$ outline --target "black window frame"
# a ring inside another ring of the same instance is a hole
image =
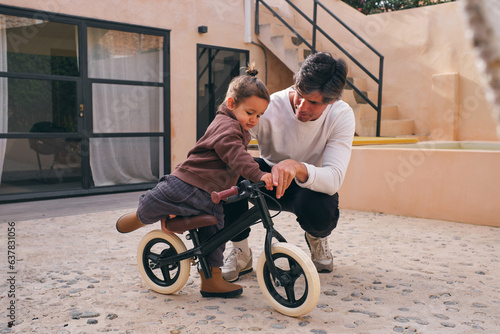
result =
[[[78,42],[80,75],[78,77],[70,76],[8,72],[0,72],[0,77],[26,79],[59,80],[76,82],[79,96],[76,108],[83,106],[83,122],[79,122],[77,133],[31,133],[27,132],[5,133],[0,133],[0,139],[56,138],[61,137],[77,139],[81,139],[82,161],[82,188],[41,192],[31,192],[0,194],[0,203],[14,202],[38,199],[48,199],[71,196],[76,196],[151,189],[156,183],[151,182],[126,185],[118,185],[94,187],[91,178],[89,147],[90,138],[151,137],[163,138],[163,170],[159,170],[160,176],[171,172],[171,142],[170,119],[171,115],[170,88],[170,30],[152,27],[64,14],[4,5],[0,5],[0,14],[32,18],[49,21],[74,25],[78,27]],[[127,80],[88,78],[87,50],[87,27],[117,30],[127,32],[154,35],[163,37],[163,73],[161,82],[150,82]],[[92,126],[92,83],[139,85],[163,87],[163,132],[103,133],[94,133]]]

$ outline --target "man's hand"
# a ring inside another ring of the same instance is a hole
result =
[[[282,197],[285,191],[289,186],[294,178],[297,178],[301,182],[307,181],[308,177],[307,169],[304,164],[291,159],[287,159],[282,161],[274,166],[271,171],[273,179],[273,183],[276,188],[276,196],[278,199]]]

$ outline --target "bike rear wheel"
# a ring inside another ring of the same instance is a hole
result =
[[[143,279],[150,288],[155,291],[162,294],[173,294],[182,288],[187,282],[190,272],[190,263],[189,259],[184,260],[167,265],[159,266],[157,262],[158,259],[173,256],[186,251],[186,247],[182,241],[177,235],[170,233],[166,233],[160,230],[154,230],[145,235],[139,244],[137,254],[137,260],[140,273]]]
[[[277,267],[280,277],[284,277],[288,283],[284,286],[276,286],[271,274],[267,266],[267,262],[264,251],[261,254],[257,266],[257,277],[260,288],[263,294],[270,304],[279,312],[288,316],[297,317],[305,314],[311,311],[316,306],[319,299],[320,291],[320,280],[316,269],[310,258],[301,250],[296,246],[286,243],[274,243],[271,248],[272,258],[275,266]]]

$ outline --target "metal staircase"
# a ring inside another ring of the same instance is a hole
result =
[[[368,137],[379,137],[376,132],[377,120],[377,112],[355,91],[348,86],[346,86],[343,93],[343,100],[351,106],[355,115],[356,123],[356,132],[359,136]],[[382,104],[381,117],[381,123],[380,136],[385,137],[404,137],[413,136],[414,126],[414,121],[409,119],[400,119],[398,106],[394,104]],[[368,91],[367,86],[366,79],[347,77],[352,82],[375,103],[377,103],[377,91]]]
[[[367,78],[353,77],[349,74],[343,96],[343,100],[353,108],[356,120],[356,134],[360,136],[413,136],[414,126],[413,120],[399,119],[399,113],[397,105],[382,104],[383,61],[384,57],[319,1],[314,0],[312,19],[289,0],[284,0],[292,9],[291,13],[281,15],[279,8],[267,4],[265,0],[257,0],[255,10],[255,31],[260,42],[275,55],[294,73],[299,69],[301,64],[310,53],[318,51],[330,52],[336,57],[343,57],[348,63],[350,74],[355,65],[364,72]],[[323,10],[357,38],[372,52],[379,57],[379,67],[377,75],[372,73],[320,27],[317,23],[318,10]],[[368,78],[374,82],[378,89],[369,91]],[[322,42],[317,40],[318,34],[323,35]],[[302,27],[304,21],[308,22],[309,26]],[[336,55],[340,51],[341,55]]]

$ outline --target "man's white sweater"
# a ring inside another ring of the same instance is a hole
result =
[[[328,106],[317,120],[305,122],[298,121],[289,99],[290,88],[272,94],[270,104],[256,127],[250,130],[253,137],[258,140],[260,155],[268,164],[272,166],[288,158],[302,163],[306,166],[308,173],[308,180],[303,183],[296,181],[299,186],[331,195],[335,194],[340,188],[344,179],[350,158],[355,126],[355,120],[351,107],[343,101],[339,100]]]

